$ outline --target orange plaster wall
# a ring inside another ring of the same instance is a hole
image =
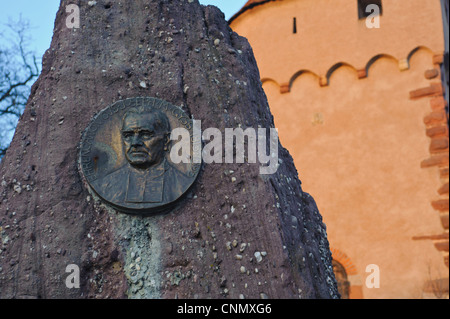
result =
[[[443,233],[443,229],[429,201],[436,196],[436,186],[439,182],[437,169],[424,170],[420,166],[421,161],[429,156],[429,139],[425,134],[423,119],[429,110],[429,102],[425,100],[409,100],[408,95],[411,88],[420,87],[417,83],[426,82],[422,72],[431,66],[432,55],[425,51],[418,51],[411,61],[411,70],[400,72],[395,61],[388,59],[381,59],[372,66],[369,78],[359,80],[351,68],[343,67],[332,74],[329,87],[319,87],[316,76],[306,75],[298,78],[289,94],[279,94],[279,87],[268,82],[264,85],[280,136],[281,143],[287,147],[293,157],[305,190],[314,197],[326,224],[331,245],[343,248],[356,264],[358,273],[364,275],[366,265],[376,264],[381,268],[381,289],[368,289],[363,286],[364,296],[368,298],[419,298],[423,284],[428,280],[428,265],[443,275],[448,270],[444,268],[441,255],[433,246],[432,242],[418,242],[412,240],[412,236]]]
[[[369,35],[357,18],[356,1],[330,0],[285,0],[264,5],[248,11],[231,25],[235,31],[248,38],[255,51],[262,78],[272,78],[276,81],[265,81],[263,87],[267,95],[281,142],[293,156],[304,190],[314,197],[326,224],[330,245],[341,249],[352,259],[360,278],[361,294],[366,298],[421,298],[423,285],[429,280],[449,275],[441,254],[434,247],[432,241],[413,241],[414,236],[441,234],[444,230],[430,201],[438,196],[436,191],[440,182],[437,168],[422,169],[420,163],[429,156],[430,138],[426,136],[423,119],[430,111],[429,99],[410,100],[409,91],[428,86],[433,82],[424,78],[424,71],[433,68],[433,55],[443,51],[442,25],[439,1],[422,0],[418,1],[383,0],[382,26],[378,34]],[[364,68],[369,60],[382,52],[398,58],[380,58],[369,67],[367,78],[359,79],[354,67],[344,66],[334,71],[329,78],[329,85],[320,87],[318,75],[306,72],[293,81],[288,94],[280,94],[280,83],[289,82],[293,74],[301,69],[310,70],[321,76],[325,75],[331,66],[339,62],[346,62],[357,68]],[[370,263],[380,266],[381,287],[369,289],[365,286],[366,268]],[[399,63],[417,46],[426,46],[432,50],[422,49],[414,53],[409,60],[410,69],[400,72]],[[290,35],[293,15],[303,25],[296,40]],[[399,10],[408,6],[408,14],[399,16]],[[365,37],[372,39],[371,45],[365,44]]]
[[[382,0],[383,14],[380,18],[380,29],[367,29],[365,20],[358,20],[357,7],[357,0],[284,0],[267,3],[249,10],[234,20],[231,26],[234,30],[250,40],[262,77],[272,79],[279,84],[288,83],[295,72],[302,70],[309,70],[320,76],[324,76],[333,65],[340,62],[345,62],[357,69],[362,69],[372,57],[382,53],[391,55],[399,60],[407,58],[408,54],[419,44],[429,48],[440,55],[444,50],[442,13],[439,0]],[[297,19],[297,34],[293,34],[293,17]]]

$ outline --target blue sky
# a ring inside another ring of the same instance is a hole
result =
[[[10,19],[17,21],[21,15],[24,20],[28,20],[32,28],[29,33],[30,39],[30,49],[35,50],[38,56],[42,56],[45,51],[49,48],[52,36],[54,21],[60,2],[59,0],[0,0],[2,10],[0,10],[0,31],[4,28],[4,24]],[[207,5],[214,5],[219,7],[225,14],[227,20],[242,7],[248,0],[200,0],[200,3]]]

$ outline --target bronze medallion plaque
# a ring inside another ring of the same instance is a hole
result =
[[[201,164],[185,163],[174,164],[169,156],[172,142],[170,138],[171,131],[176,128],[184,128],[189,132],[191,140],[193,136],[193,124],[191,119],[179,108],[165,101],[149,97],[138,97],[119,101],[104,109],[93,118],[83,135],[80,148],[80,170],[89,186],[101,199],[114,208],[123,212],[143,215],[158,212],[168,207],[179,199],[189,188],[194,182],[198,175]]]

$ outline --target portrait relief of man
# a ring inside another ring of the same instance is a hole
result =
[[[192,182],[190,178],[176,168],[168,161],[167,156],[170,150],[170,135],[171,129],[169,120],[165,113],[147,105],[131,108],[124,113],[122,120],[120,133],[123,151],[126,163],[118,169],[96,180],[92,184],[96,190],[100,190],[100,196],[111,203],[121,206],[136,208],[158,206],[173,202],[185,192]]]

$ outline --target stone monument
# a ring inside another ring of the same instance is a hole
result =
[[[251,48],[245,39],[230,30],[221,11],[212,6],[204,7],[195,0],[172,1],[154,0],[119,1],[101,0],[80,2],[79,8],[66,0],[62,0],[56,17],[53,40],[43,59],[43,71],[35,84],[9,150],[0,164],[0,298],[338,298],[325,226],[312,197],[303,191],[290,155],[280,144],[276,154],[277,168],[273,174],[260,174],[260,165],[248,161],[228,163],[175,163],[169,159],[169,131],[195,120],[201,121],[201,126],[223,132],[228,128],[271,129],[274,125]]]

